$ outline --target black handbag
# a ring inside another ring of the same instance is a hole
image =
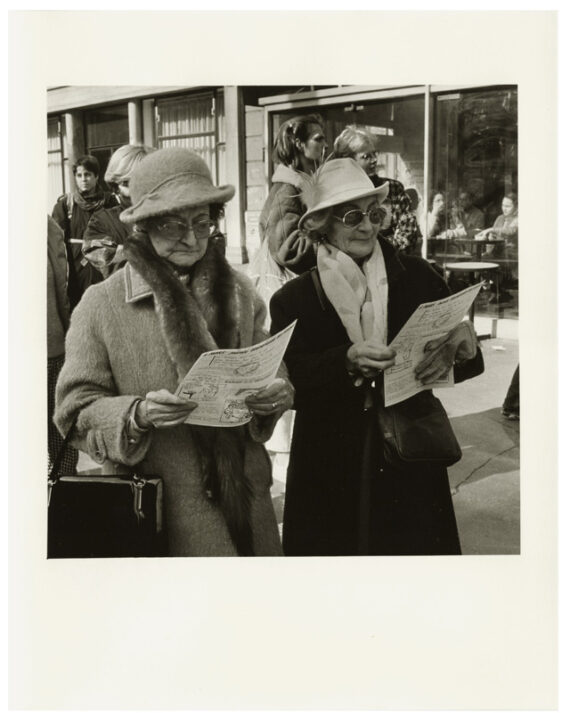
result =
[[[456,438],[448,417],[440,401],[429,391],[423,391],[410,398],[389,407],[377,405],[377,418],[383,440],[384,460],[390,466],[399,469],[407,469],[411,467],[429,465],[447,467],[459,461],[462,456],[461,448]]]
[[[70,437],[73,424],[56,456],[48,478],[48,511],[47,558],[136,557],[158,557],[166,555],[166,539],[163,525],[162,510],[163,485],[161,477],[140,477],[132,473],[128,475],[86,475],[60,476],[59,471],[64,449]]]

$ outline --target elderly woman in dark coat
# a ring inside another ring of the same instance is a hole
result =
[[[271,384],[245,400],[254,417],[245,427],[198,427],[185,422],[197,404],[178,397],[173,393],[196,359],[206,350],[247,347],[264,340],[265,307],[247,277],[232,268],[212,242],[222,205],[235,194],[232,186],[214,187],[207,165],[197,154],[186,148],[165,148],[147,156],[133,172],[130,183],[132,206],[121,214],[122,220],[136,228],[124,247],[127,265],[88,291],[72,316],[66,347],[66,360],[57,385],[55,421],[63,434],[75,423],[72,443],[100,463],[109,460],[124,467],[137,466],[137,474],[156,474],[164,479],[164,508],[170,556],[278,555],[282,551],[270,494],[271,475],[269,459],[262,444],[271,434],[276,419],[292,405],[292,389],[284,373]]]
[[[388,185],[373,187],[363,170],[351,159],[329,160],[303,189],[303,198],[308,208],[300,223],[318,243],[317,268],[287,283],[271,300],[272,332],[298,319],[285,359],[295,390],[296,415],[285,498],[283,544],[285,555],[381,555],[460,554],[460,546],[446,469],[431,465],[393,467],[385,461],[382,436],[374,418],[381,407],[382,371],[394,364],[395,352],[387,346],[419,304],[448,296],[446,284],[424,259],[399,253],[386,240],[376,238],[383,216],[380,203],[387,197]],[[455,365],[456,382],[483,371],[482,359],[471,324],[465,322],[436,343],[417,368],[416,375],[423,385],[429,385]],[[404,402],[414,414],[425,399],[425,390]],[[368,424],[372,429],[367,463],[363,461]]]

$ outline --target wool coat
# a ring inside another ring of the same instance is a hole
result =
[[[278,164],[272,179],[272,186],[261,213],[259,223],[260,241],[267,240],[270,254],[278,263],[297,274],[301,274],[316,265],[316,256],[312,249],[305,253],[298,262],[280,261],[277,254],[279,249],[285,240],[293,231],[297,230],[299,221],[305,210],[300,197],[300,174],[291,167]]]
[[[312,271],[287,283],[274,295],[270,304],[272,322],[271,331],[275,333],[294,320],[298,320],[285,357],[291,380],[296,390],[295,403],[296,414],[287,479],[284,511],[283,544],[285,555],[353,555],[458,554],[460,547],[446,469],[440,467],[396,472],[383,463],[381,434],[375,429],[371,445],[374,468],[367,510],[361,510],[360,487],[367,415],[364,411],[364,389],[355,387],[348,373],[345,358],[351,343],[343,324],[326,296],[315,288]],[[448,289],[445,283],[425,260],[398,252],[381,238],[388,280],[388,343],[394,337],[419,304],[448,296]],[[457,382],[484,371],[480,350],[475,358],[454,369]],[[364,553],[359,543],[364,517],[370,520],[365,534],[369,544]]]
[[[254,418],[248,426],[233,428],[207,428],[184,425],[148,431],[133,443],[127,438],[127,421],[134,402],[153,390],[166,389],[173,392],[198,355],[208,348],[251,346],[267,337],[262,327],[266,310],[247,277],[231,268],[219,251],[211,248],[196,266],[190,286],[186,288],[162,261],[126,244],[128,264],[103,282],[89,288],[73,314],[66,344],[66,361],[57,384],[55,422],[63,434],[78,416],[72,443],[108,469],[110,461],[124,467],[136,467],[137,474],[161,476],[164,480],[164,512],[168,541],[168,553],[172,556],[234,556],[241,553],[232,534],[244,519],[252,534],[252,555],[282,555],[277,525],[270,495],[271,465],[262,442],[270,437],[276,418]],[[225,480],[211,483],[212,468],[216,468]],[[227,492],[240,487],[241,491],[233,494],[234,502],[225,501]],[[214,491],[223,490],[221,499],[211,498]],[[232,475],[239,475],[238,483],[230,482]]]
[[[47,265],[47,340],[48,358],[60,357],[64,354],[65,346],[65,334],[69,325],[70,307],[67,291],[67,258],[63,231],[49,215],[47,225],[48,230],[47,249],[48,256]]]

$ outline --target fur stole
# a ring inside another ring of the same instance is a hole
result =
[[[238,287],[233,271],[219,250],[211,243],[202,259],[193,267],[188,284],[184,284],[170,264],[157,256],[147,236],[139,234],[125,241],[125,256],[134,269],[143,277],[153,292],[156,313],[169,356],[176,368],[179,379],[183,378],[202,352],[220,348],[238,348],[240,344],[240,317]],[[252,487],[244,470],[245,442],[249,435],[246,427],[222,428],[190,426],[199,452],[205,489],[219,505],[239,555],[248,556],[253,554],[251,515]]]

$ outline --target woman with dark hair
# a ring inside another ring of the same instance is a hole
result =
[[[122,254],[122,246],[129,233],[129,229],[119,218],[121,212],[131,205],[129,186],[129,181],[133,170],[144,157],[156,149],[141,145],[124,145],[115,151],[110,158],[105,175],[105,181],[115,196],[117,204],[110,208],[101,208],[92,215],[83,236],[82,252],[91,265],[99,271],[103,277],[107,277],[125,262]]]
[[[72,191],[59,197],[52,212],[52,216],[64,232],[70,272],[68,284],[68,294],[72,311],[87,288],[103,278],[100,274],[85,258],[82,252],[83,236],[88,223],[93,213],[102,208],[109,208],[116,204],[112,195],[104,191],[98,184],[100,169],[97,159],[89,154],[80,157],[73,166],[73,172],[75,185]]]
[[[446,196],[443,191],[435,189],[430,192],[428,204],[427,221],[427,238],[439,238],[443,239],[446,237],[445,232],[447,230],[449,222],[447,212]]]
[[[72,443],[100,463],[108,460],[123,467],[136,466],[138,475],[160,475],[164,482],[164,508],[169,556],[236,556],[281,554],[278,529],[270,495],[271,473],[268,456],[262,443],[268,439],[279,416],[292,405],[293,391],[284,371],[269,386],[244,399],[253,417],[246,426],[208,427],[185,423],[197,404],[174,395],[184,376],[202,353],[219,348],[235,349],[254,345],[268,336],[263,327],[266,310],[249,279],[230,265],[211,239],[219,233],[216,221],[223,204],[234,196],[234,186],[214,186],[206,164],[195,152],[183,147],[163,148],[147,156],[133,171],[129,184],[132,205],[121,214],[121,220],[134,229],[123,245],[127,265],[87,292],[72,317],[66,345],[66,358],[57,386],[55,423],[63,434],[73,426]]]
[[[377,235],[389,186],[373,187],[364,171],[351,159],[328,160],[302,191],[308,209],[299,223],[317,245],[317,268],[288,282],[270,300],[273,333],[298,320],[285,356],[295,394],[296,415],[285,495],[283,542],[285,555],[389,555],[460,554],[460,546],[446,468],[436,463],[452,438],[447,428],[441,438],[421,425],[437,403],[430,390],[424,390],[398,404],[398,412],[405,414],[413,432],[412,441],[435,442],[429,459],[415,452],[413,462],[387,457],[384,448],[387,433],[378,420],[383,414],[383,371],[394,364],[397,354],[388,346],[419,304],[446,297],[450,293],[443,279],[421,258],[403,254]],[[483,372],[483,362],[472,325],[467,319],[443,337],[426,345],[426,354],[414,370],[419,386],[429,386],[453,368],[456,382]]]
[[[487,245],[483,256],[500,262],[501,268],[499,276],[499,289],[498,302],[512,302],[514,296],[505,288],[510,287],[516,288],[518,284],[518,209],[517,198],[514,193],[506,193],[503,198],[501,206],[502,213],[495,220],[493,226],[480,232],[476,237],[480,239],[486,238],[494,243]],[[494,294],[489,301],[494,302],[498,299]]]
[[[273,160],[276,166],[272,179],[272,186],[264,205],[260,216],[259,229],[261,241],[266,240],[269,253],[278,265],[300,275],[315,264],[314,252],[310,243],[297,229],[299,219],[305,210],[299,197],[301,172],[311,174],[323,161],[326,144],[322,119],[316,114],[287,119],[279,128],[273,151]]]
[[[382,140],[365,127],[354,125],[348,125],[334,141],[332,158],[353,158],[365,172],[376,187],[388,182],[389,190],[388,198],[384,203],[386,216],[378,234],[400,250],[419,255],[421,251],[421,233],[418,227],[417,221],[411,206],[411,201],[400,181],[377,175],[378,143]]]

